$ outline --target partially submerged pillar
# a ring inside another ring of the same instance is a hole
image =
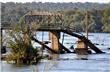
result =
[[[77,46],[77,48],[75,50],[76,54],[81,55],[87,55],[88,54],[88,50],[87,46],[82,40],[78,39]]]
[[[49,34],[49,39],[51,42],[51,47],[54,51],[59,52],[60,52],[60,46],[59,42],[60,36],[60,32],[54,31],[50,31]]]
[[[80,55],[87,55],[88,53],[88,47],[87,42],[85,45],[84,41],[83,41],[79,39],[78,38],[77,48],[76,49],[76,53]],[[87,35],[86,34],[88,40],[88,11],[86,14],[86,33]]]

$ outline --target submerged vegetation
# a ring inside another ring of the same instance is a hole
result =
[[[23,63],[24,64],[29,64],[38,62],[41,58],[40,53],[39,55],[39,50],[35,48],[33,48],[31,40],[30,30],[31,32],[31,30],[29,26],[25,24],[24,18],[20,18],[22,19],[19,18],[23,16],[29,11],[31,10],[43,11],[47,11],[51,12],[60,13],[62,16],[62,22],[63,28],[69,28],[73,30],[71,31],[80,32],[84,32],[85,30],[85,20],[86,12],[88,12],[88,28],[89,32],[110,32],[110,5],[109,3],[107,4],[88,3],[53,3],[34,3],[36,2],[28,3],[17,3],[10,2],[6,3],[1,3],[1,20],[2,26],[9,25],[7,26],[8,28],[10,24],[11,25],[13,29],[9,31],[8,32],[10,37],[9,46],[11,49],[11,54],[6,57],[7,61],[15,61],[15,63],[19,64]],[[32,30],[39,27],[37,24],[33,23],[32,26]],[[57,24],[53,25],[57,28],[59,28],[59,25],[55,25]],[[46,25],[43,26],[46,27]],[[18,20],[20,19],[20,21]]]
[[[40,54],[38,52],[40,51],[36,48],[33,48],[31,41],[30,35],[29,32],[30,34],[29,30],[30,31],[28,26],[26,26],[24,21],[22,17],[20,21],[18,24],[13,25],[13,26],[12,30],[8,31],[9,37],[10,37],[9,44],[8,42],[10,49],[11,47],[11,53],[8,55],[7,55],[6,59],[9,63],[9,61],[13,61],[17,64],[29,64],[38,63],[41,58]],[[37,26],[36,27],[37,29]]]

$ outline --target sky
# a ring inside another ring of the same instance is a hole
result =
[[[5,2],[3,3],[8,2],[23,2],[21,3],[30,2],[74,2],[72,3],[77,2],[82,2],[82,3],[87,2],[91,2],[95,3],[93,2],[102,3],[110,3],[110,0],[0,0],[0,2]]]

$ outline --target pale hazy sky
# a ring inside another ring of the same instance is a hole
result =
[[[34,2],[32,1],[37,2],[83,2],[81,3],[88,2],[92,2],[105,3],[109,3],[110,1],[110,0],[0,0],[0,2],[24,2],[22,3],[27,2]]]

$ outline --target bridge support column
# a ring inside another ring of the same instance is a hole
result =
[[[59,42],[60,36],[60,32],[56,31],[52,31],[50,32],[49,33],[49,39],[51,42],[51,47],[54,51],[59,52],[60,50],[60,46]]]
[[[88,54],[88,50],[87,46],[84,42],[79,39],[78,38],[77,47],[75,50],[76,54],[81,55],[87,55]]]

